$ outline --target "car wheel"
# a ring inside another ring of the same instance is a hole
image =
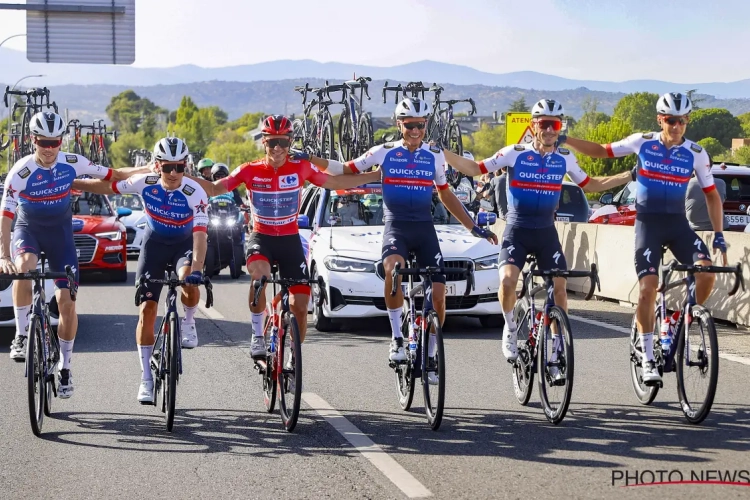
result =
[[[504,325],[504,317],[501,315],[487,315],[479,317],[482,328],[502,328]]]
[[[110,274],[110,280],[113,282],[126,282],[127,280],[127,268],[124,268],[120,270],[111,271]]]
[[[315,329],[322,332],[326,332],[336,330],[337,327],[330,318],[326,317],[322,306],[319,306],[317,303],[320,292],[319,286],[315,282],[311,286],[312,314],[312,324]],[[317,269],[313,267],[312,279],[317,280],[318,276]]]

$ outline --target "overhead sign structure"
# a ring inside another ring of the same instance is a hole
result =
[[[27,4],[0,4],[0,10],[27,10],[27,58],[30,62],[53,63],[102,64],[132,64],[135,59],[135,0],[27,0]]]
[[[505,114],[506,138],[506,145],[517,144],[527,144],[533,142],[533,134],[531,128],[531,114],[523,112],[510,112]]]

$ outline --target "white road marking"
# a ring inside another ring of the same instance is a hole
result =
[[[630,329],[600,321],[582,317],[575,315],[569,315],[569,319],[602,327],[630,335]],[[719,352],[719,357],[731,361],[750,366],[750,358],[745,357],[733,354]]]
[[[220,313],[213,307],[209,309],[205,308],[205,306],[199,303],[198,309],[201,313],[210,319],[224,319],[224,316]]]
[[[318,395],[313,393],[306,392],[302,394],[303,400],[341,434],[345,439],[409,498],[421,498],[433,496],[431,492],[360,430]]]

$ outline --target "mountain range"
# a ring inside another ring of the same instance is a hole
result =
[[[428,83],[463,85],[479,85],[557,91],[584,88],[603,92],[626,93],[645,91],[660,93],[698,89],[699,93],[722,98],[750,98],[750,79],[733,82],[678,83],[655,80],[632,80],[621,82],[569,79],[532,71],[524,71],[501,74],[483,72],[466,66],[425,60],[392,67],[379,67],[335,62],[323,63],[310,60],[283,60],[219,68],[205,68],[193,65],[184,65],[167,68],[142,68],[129,66],[29,63],[24,52],[0,47],[0,80],[12,83],[25,75],[42,73],[47,76],[38,82],[49,87],[67,84],[80,84],[84,85],[103,84],[135,86],[171,85],[209,81],[248,82],[296,79],[324,79],[339,80],[351,78],[352,74],[368,76],[374,79],[405,82],[418,80]]]

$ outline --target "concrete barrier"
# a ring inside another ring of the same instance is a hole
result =
[[[561,223],[557,222],[556,226],[565,257],[571,269],[588,269],[591,263],[597,263],[601,284],[601,292],[596,292],[597,296],[633,304],[638,302],[638,280],[635,272],[634,257],[635,234],[633,226],[616,226],[582,223]],[[733,283],[733,277],[729,275],[718,275],[713,292],[705,304],[716,318],[730,321],[739,325],[750,326],[750,291],[738,292],[733,298],[727,295]],[[741,264],[744,275],[750,286],[750,233],[724,232],[728,247],[728,257],[729,265]],[[668,296],[668,306],[672,309],[679,307],[679,303],[684,299],[685,289],[672,290]],[[567,287],[572,291],[585,292],[589,287],[589,279],[570,279]],[[505,221],[497,221],[492,230],[500,237],[504,229]],[[713,236],[710,231],[698,234],[710,248]],[[667,262],[673,258],[669,251],[663,260]],[[713,262],[720,264],[717,256]],[[674,273],[675,278],[680,274]]]

